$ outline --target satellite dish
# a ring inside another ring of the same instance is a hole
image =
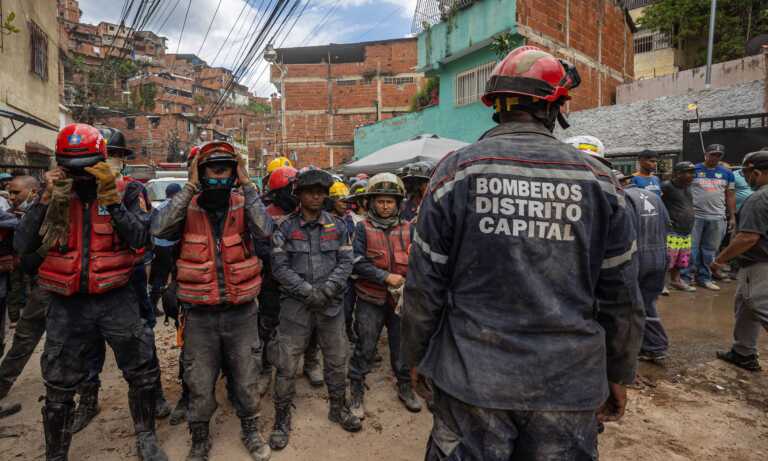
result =
[[[746,56],[753,56],[762,53],[764,48],[768,48],[768,34],[760,34],[747,42],[746,47]]]

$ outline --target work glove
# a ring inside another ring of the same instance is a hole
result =
[[[313,289],[309,295],[306,300],[307,307],[311,310],[315,311],[319,311],[323,310],[327,305],[330,299],[319,289]]]
[[[97,179],[97,196],[99,205],[107,207],[106,206],[119,204],[121,200],[117,188],[116,179],[111,169],[107,163],[103,162],[100,162],[91,167],[86,167],[84,170],[93,176]]]
[[[69,212],[73,180],[71,179],[59,179],[54,182],[50,198],[44,219],[39,231],[42,241],[41,248],[37,251],[43,258],[51,247],[67,244],[69,235]]]
[[[330,300],[336,297],[338,293],[337,285],[335,283],[328,281],[323,284],[320,288],[320,291]]]

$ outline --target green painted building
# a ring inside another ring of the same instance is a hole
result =
[[[460,0],[454,2],[449,12],[436,12],[437,17],[426,18],[418,37],[418,70],[430,77],[439,77],[439,104],[411,113],[358,128],[355,134],[355,158],[359,159],[389,145],[403,141],[421,133],[432,133],[470,143],[475,141],[484,132],[493,126],[491,109],[484,106],[479,99],[484,90],[486,82],[497,61],[497,57],[491,46],[495,37],[509,33],[515,45],[523,43],[523,37],[516,33],[516,0]]]

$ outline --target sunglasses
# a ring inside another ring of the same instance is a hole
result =
[[[216,187],[217,186],[229,186],[234,182],[233,178],[205,178],[205,181],[208,186]]]

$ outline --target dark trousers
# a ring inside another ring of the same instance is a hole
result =
[[[258,307],[256,302],[219,309],[196,307],[185,310],[184,347],[183,353],[184,381],[189,388],[190,396],[187,420],[191,423],[209,421],[217,407],[214,393],[215,387],[223,368],[227,369],[227,378],[230,383],[235,407],[240,418],[258,416],[260,398],[257,387],[258,380],[261,369],[262,347],[258,331]]]
[[[100,295],[77,294],[69,297],[52,295],[46,326],[47,334],[44,351],[41,360],[42,373],[47,389],[47,400],[67,404],[72,402],[75,391],[89,376],[88,358],[93,356],[105,339],[113,351],[119,368],[132,389],[156,383],[159,379],[159,369],[154,358],[154,342],[152,333],[140,316],[135,292],[129,287],[122,287]]]
[[[264,372],[270,371],[277,359],[277,349],[276,338],[280,312],[280,292],[276,289],[263,289],[259,296],[259,331],[260,337],[264,345],[263,349],[262,362]]]
[[[8,274],[8,293],[6,302],[7,304],[8,316],[11,322],[15,322],[19,321],[23,309],[28,302],[30,281],[29,280],[30,276],[24,273],[21,268],[17,268]]]
[[[291,403],[295,394],[295,381],[301,357],[307,349],[312,335],[316,332],[319,345],[323,354],[324,378],[330,398],[343,398],[346,394],[346,382],[345,373],[348,345],[348,340],[346,336],[343,312],[339,311],[337,315],[331,317],[323,314],[310,311],[302,302],[290,297],[282,297],[281,302],[280,322],[278,328],[278,359],[274,398],[276,405],[283,406]]]
[[[350,379],[363,381],[372,368],[374,358],[382,330],[386,325],[390,354],[390,363],[393,371],[399,383],[405,383],[410,382],[410,375],[408,367],[402,361],[400,355],[400,317],[394,311],[389,302],[382,306],[376,305],[358,298],[354,327],[356,336],[353,355],[350,361],[349,370]]]
[[[561,461],[588,461],[597,460],[597,424],[595,411],[515,411],[489,409],[471,406],[434,387],[433,427],[428,444],[425,459],[429,461]]]
[[[11,347],[0,365],[0,390],[8,391],[22,372],[28,362],[45,331],[46,323],[46,314],[51,298],[50,293],[35,284],[31,290],[25,307],[23,308],[13,336]]]
[[[666,253],[662,251],[638,252],[640,268],[639,275],[639,285],[645,309],[646,317],[641,351],[651,353],[662,353],[667,351],[669,346],[669,340],[657,310],[656,302],[664,287],[666,271]]]
[[[354,330],[354,322],[355,308],[357,300],[357,294],[352,280],[350,279],[348,282],[344,297],[344,311],[347,335],[353,344],[356,340],[356,334]]]

